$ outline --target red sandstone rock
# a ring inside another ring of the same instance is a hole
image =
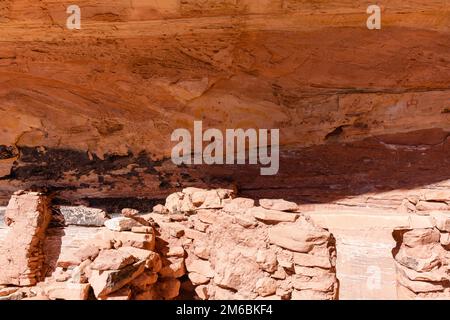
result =
[[[159,204],[153,207],[153,212],[160,214],[164,214],[168,213],[168,212],[167,208],[163,205],[161,204]]]
[[[133,280],[130,284],[131,286],[135,287],[141,291],[145,291],[150,290],[151,286],[157,282],[158,280],[158,275],[156,272],[144,271],[144,272]]]
[[[122,246],[129,246],[149,250],[153,250],[155,245],[155,234],[141,234],[130,232],[121,232],[108,230],[104,230],[102,234],[98,236],[104,240],[108,240],[118,242],[116,241],[120,241]]]
[[[438,229],[443,232],[450,232],[450,212],[431,212],[430,214],[437,228]]]
[[[329,233],[324,230],[317,229],[309,227],[303,229],[302,225],[285,225],[281,226],[272,227],[269,231],[269,238],[271,242],[281,247],[294,251],[303,253],[308,252],[312,249],[314,245],[319,245],[323,244],[327,242],[329,238]]]
[[[136,226],[131,228],[131,231],[135,233],[142,233],[149,234],[153,233],[153,228],[148,226]]]
[[[112,249],[110,250],[102,250],[98,256],[93,262],[90,267],[94,270],[104,271],[109,270],[118,270],[123,268],[135,262],[136,261],[135,257],[128,253],[121,251]]]
[[[262,207],[255,207],[248,210],[247,213],[252,215],[257,219],[268,223],[291,222],[295,222],[297,218],[297,214],[287,212],[272,210],[265,209]]]
[[[123,217],[117,217],[105,221],[105,225],[109,230],[116,231],[128,231],[132,229],[133,227],[140,226],[140,224],[135,220],[131,218]]]
[[[167,265],[163,266],[161,270],[158,271],[159,275],[163,278],[179,278],[183,276],[186,272],[184,260],[183,258],[173,258],[167,261]]]
[[[283,200],[284,199],[260,199],[259,202],[261,206],[262,207],[266,209],[280,211],[297,211],[299,207],[296,203]]]
[[[90,244],[83,246],[74,252],[74,256],[80,261],[82,262],[88,259],[92,261],[99,255],[100,251],[99,247]]]
[[[450,278],[447,267],[450,256],[446,250],[441,244],[442,233],[440,233],[438,228],[418,229],[407,231],[397,236],[398,249],[394,256],[396,263],[398,291],[398,297],[402,299],[416,299],[449,298],[445,289]],[[445,220],[445,214],[444,219],[436,223],[442,227]],[[442,217],[437,214],[438,219]]]
[[[223,209],[224,211],[234,213],[244,213],[249,209],[253,207],[255,202],[253,199],[245,198],[235,198],[225,202]]]
[[[260,296],[265,297],[272,295],[276,293],[277,286],[277,282],[273,279],[264,277],[266,278],[264,278],[259,279],[256,283],[255,288],[257,292]]]
[[[10,228],[5,240],[0,248],[0,264],[1,268],[0,277],[0,284],[9,284],[23,286],[34,285],[45,275],[41,273],[44,257],[42,249],[46,229],[51,219],[51,214],[49,206],[49,199],[40,193],[19,191],[14,194],[9,203],[4,216],[5,222]]]
[[[210,278],[214,277],[214,271],[211,266],[211,265],[208,261],[187,259],[189,260],[186,260],[186,269],[190,272],[194,272],[208,278]]]
[[[169,300],[174,298],[178,296],[180,288],[181,285],[179,280],[178,279],[168,278],[170,279],[165,279],[157,283],[156,287],[155,288],[158,294],[158,297],[164,300]]]
[[[422,211],[432,211],[445,210],[449,210],[450,207],[445,203],[443,202],[435,202],[423,201],[419,201],[419,202],[416,206],[417,210]]]
[[[138,215],[139,213],[139,211],[135,209],[127,208],[125,208],[121,210],[121,214],[125,217],[132,218]]]
[[[106,296],[100,297],[99,296],[100,300],[130,300],[132,296],[132,290],[128,287],[124,287]]]
[[[294,289],[300,295],[314,297],[318,299],[332,299],[336,297],[338,286],[334,268],[335,264],[334,244],[329,233],[325,230],[315,227],[303,218],[295,222],[283,222],[275,227],[256,220],[251,221],[252,228],[244,227],[235,217],[246,216],[245,210],[232,212],[213,207],[209,209],[203,208],[190,213],[185,221],[173,222],[161,215],[150,214],[155,220],[155,230],[150,234],[140,234],[127,231],[111,231],[104,228],[91,239],[76,239],[79,249],[62,250],[59,260],[65,266],[53,273],[50,279],[54,284],[50,298],[55,299],[73,299],[83,296],[85,288],[91,287],[97,299],[107,300],[150,299],[170,299],[196,296],[200,299],[290,299]],[[187,194],[181,193],[178,198],[186,199],[196,193],[206,196],[194,203],[203,205],[208,198],[230,201],[228,192],[221,190],[203,192],[197,189]],[[65,293],[59,289],[71,286],[79,291],[72,290]],[[185,230],[173,238],[172,229]],[[299,247],[306,248],[304,253],[295,252]],[[292,213],[278,211],[283,215]]]
[[[330,269],[331,267],[330,257],[326,256],[319,256],[308,254],[298,253],[294,253],[294,263],[301,266],[310,267],[318,267],[326,269]]]
[[[145,266],[144,262],[138,262],[128,266],[120,270],[111,270],[105,271],[93,270],[89,278],[89,283],[92,287],[97,298],[98,297],[105,296],[121,288],[132,281],[137,277],[144,272]]]
[[[411,248],[422,245],[430,244],[438,242],[440,237],[440,233],[436,230],[432,229],[415,229],[405,233],[403,236],[403,243],[407,246],[411,247]]]
[[[192,283],[192,284],[196,286],[208,283],[210,280],[211,279],[201,274],[194,272],[189,272],[188,276]]]
[[[55,299],[72,300],[87,300],[88,298],[90,286],[89,284],[64,283],[63,283],[53,283],[55,284],[50,284],[44,289],[48,297],[53,300]]]
[[[207,300],[209,297],[208,291],[208,287],[204,285],[200,285],[195,288],[195,292],[200,299],[203,300]]]

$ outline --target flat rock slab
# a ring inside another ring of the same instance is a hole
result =
[[[297,204],[293,202],[291,202],[281,199],[260,199],[259,202],[262,207],[266,209],[282,211],[297,211],[299,208]]]
[[[110,270],[118,270],[123,268],[135,262],[136,261],[135,257],[128,253],[124,251],[115,250],[111,249],[109,250],[105,250],[101,251],[97,258],[94,261],[91,266],[92,269],[97,270],[103,271]]]
[[[89,226],[94,226],[101,227],[109,218],[105,211],[97,208],[93,208],[84,206],[60,206],[60,211],[64,218],[66,225]]]
[[[101,271],[97,270],[93,270],[89,278],[89,282],[93,289],[96,296],[97,297],[105,296],[111,293],[120,289],[132,281],[137,277],[144,272],[145,266],[145,261],[139,261],[120,270]]]

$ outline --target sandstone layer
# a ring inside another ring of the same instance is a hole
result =
[[[233,198],[233,190],[208,190],[189,188],[167,197],[165,206],[157,205],[152,213],[140,214],[135,210],[124,209],[121,215],[105,221],[105,228],[92,227],[84,238],[80,230],[69,243],[63,239],[68,229],[63,226],[54,225],[45,230],[49,220],[34,221],[35,232],[41,231],[39,265],[33,265],[35,274],[43,276],[37,281],[16,281],[22,275],[12,276],[11,270],[18,272],[23,268],[24,261],[31,264],[35,261],[35,254],[24,255],[1,266],[4,296],[16,297],[19,292],[22,298],[79,300],[96,299],[106,300],[204,299],[226,300],[233,299],[264,299],[275,300],[338,299],[339,282],[336,277],[336,250],[334,237],[324,229],[313,225],[306,216],[291,211],[297,210],[296,204],[278,200],[262,200],[261,203],[277,206],[284,211],[255,206],[253,199]],[[10,202],[26,201],[37,206],[41,200],[35,194],[20,192]],[[34,217],[35,213],[23,206],[16,209],[17,214],[27,219]],[[5,241],[24,229],[17,224],[12,224]],[[12,204],[4,218],[11,219],[10,211],[15,209]],[[9,242],[2,242],[2,247],[9,248]],[[42,214],[46,213],[49,219],[48,210],[40,209]],[[24,238],[31,245],[35,240]]]
[[[6,0],[0,6],[0,124],[2,128],[0,146],[0,192],[3,203],[16,189],[38,187],[57,192],[64,201],[95,205],[117,203],[123,206],[138,198],[161,199],[185,186],[215,187],[235,186],[246,196],[282,197],[304,202],[329,202],[366,193],[412,188],[440,183],[450,177],[448,161],[449,104],[449,8],[447,0],[419,1],[390,1],[382,6],[382,30],[366,30],[368,2],[276,0],[164,1],[78,1],[82,15],[82,30],[69,30],[65,27],[67,16],[65,1]],[[193,120],[203,120],[205,128],[281,128],[282,155],[279,176],[260,178],[258,168],[235,166],[178,168],[170,162],[171,134],[175,128],[192,128]]]

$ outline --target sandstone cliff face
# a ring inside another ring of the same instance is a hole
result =
[[[47,207],[43,207],[36,194],[21,192],[14,195],[8,208],[6,220],[16,218],[5,238],[8,242],[0,242],[0,248],[5,248],[0,279],[0,297],[13,298],[84,300],[90,299],[109,300],[152,300],[159,299],[168,300],[177,298],[210,300],[261,299],[276,300],[337,299],[339,286],[336,276],[336,250],[334,238],[327,230],[313,225],[307,217],[294,212],[297,208],[297,204],[279,200],[261,200],[261,206],[255,206],[253,199],[233,198],[232,190],[206,190],[189,188],[168,197],[165,206],[159,205],[150,213],[139,215],[138,210],[124,209],[121,216],[106,220],[103,228],[78,226],[75,233],[63,225],[73,222],[58,219],[53,214],[51,227],[46,229],[51,216]],[[11,239],[18,238],[21,231],[32,234],[39,234],[39,240],[25,236],[18,247]],[[27,249],[39,245],[39,253]],[[20,224],[16,216],[20,216],[24,222]],[[27,273],[20,273],[28,266]],[[40,217],[40,221],[35,220],[36,215]]]
[[[106,197],[124,201],[128,198],[163,198],[183,185],[212,186],[236,185],[250,197],[262,192],[269,196],[289,195],[297,200],[328,202],[372,191],[376,192],[436,183],[449,177],[448,165],[449,95],[449,1],[391,1],[383,7],[382,30],[370,31],[365,27],[367,2],[275,0],[167,1],[78,1],[82,11],[82,30],[65,29],[67,3],[61,1],[7,0],[0,5],[0,124],[1,128],[0,157],[1,192],[4,203],[17,188],[37,186],[59,191],[62,198],[71,201],[88,198],[93,201]],[[203,120],[205,128],[281,128],[282,159],[279,176],[261,179],[253,168],[177,168],[169,161],[171,132],[178,127],[192,128],[193,120]]]
[[[234,197],[233,190],[222,189],[210,190],[187,188],[168,196],[164,205],[158,204],[148,214],[127,208],[113,218],[106,216],[102,210],[86,207],[53,206],[50,214],[47,197],[33,192],[18,192],[13,195],[5,215],[6,229],[0,224],[0,249],[3,259],[0,278],[0,300],[19,299],[113,300],[196,299],[257,299],[280,300],[355,299],[449,299],[449,257],[450,211],[445,208],[402,213],[394,211],[355,208],[351,210],[340,206],[322,205],[310,210],[291,202],[279,199],[259,199],[259,206],[254,199]],[[441,192],[425,197],[442,202],[422,201],[430,206],[450,202],[450,195]]]

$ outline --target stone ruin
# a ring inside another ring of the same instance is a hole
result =
[[[18,191],[13,195],[4,215],[7,233],[0,240],[1,249],[0,300],[10,299],[123,300],[159,300],[182,299],[219,300],[232,299],[305,300],[340,299],[342,287],[347,290],[348,283],[342,261],[338,263],[339,255],[346,255],[344,243],[337,245],[333,231],[341,237],[342,226],[337,227],[331,215],[326,216],[326,223],[319,212],[308,211],[294,203],[278,199],[260,199],[257,204],[253,199],[235,197],[233,190],[223,189],[207,190],[195,188],[186,188],[167,197],[165,204],[156,205],[151,213],[141,213],[133,209],[123,209],[121,213],[110,217],[103,210],[86,207],[52,206],[49,198],[42,193]],[[450,215],[448,211],[431,211],[424,215],[408,216],[409,225],[400,221],[402,214],[395,217],[397,226],[391,234],[393,243],[391,259],[395,266],[395,285],[398,299],[450,298]],[[341,213],[340,224],[346,216],[346,212]],[[331,225],[332,232],[322,226]],[[382,216],[377,216],[377,221],[383,221]]]
[[[2,249],[2,259],[9,262],[2,265],[0,294],[4,297],[20,299],[69,299],[136,300],[173,299],[337,299],[339,287],[335,267],[336,254],[334,237],[326,230],[316,227],[300,213],[295,203],[279,200],[261,200],[257,207],[252,199],[234,198],[231,190],[207,190],[189,188],[168,197],[165,205],[157,205],[152,213],[140,214],[134,209],[124,209],[121,216],[109,219],[99,210],[93,211],[98,214],[90,222],[95,224],[104,219],[104,226],[93,227],[89,234],[76,233],[67,245],[67,229],[58,225],[47,228],[52,212],[49,199],[40,193],[16,192],[11,199],[4,218],[10,227]],[[61,216],[53,214],[53,220],[60,222]],[[73,209],[63,209],[65,213],[74,213]]]

